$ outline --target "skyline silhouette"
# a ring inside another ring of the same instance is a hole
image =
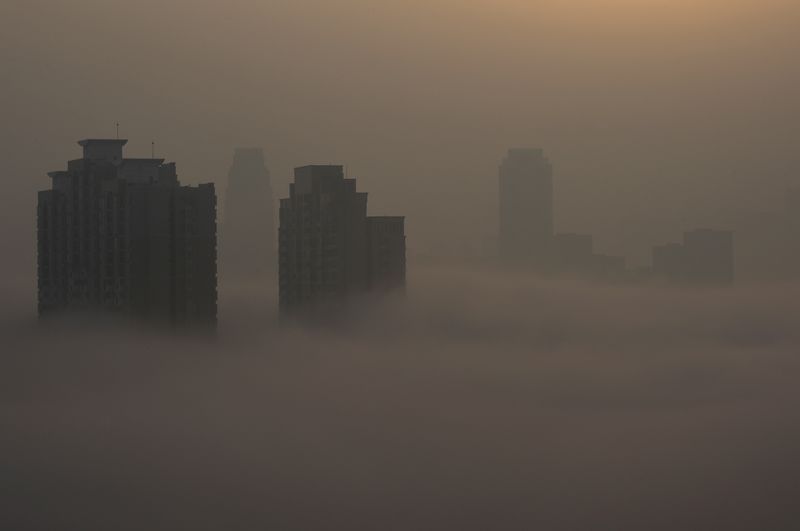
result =
[[[164,164],[164,159],[130,159],[121,155],[126,139],[82,139],[83,158],[68,162],[68,171],[50,172],[52,190],[39,192],[38,223],[38,253],[39,314],[58,309],[105,309],[164,323],[216,322],[217,264],[216,198],[212,184],[193,189],[179,186],[174,163]],[[280,229],[274,229],[270,177],[260,148],[237,148],[229,177],[224,251],[228,278],[248,277],[257,282],[270,283],[269,270],[279,269],[280,307],[286,313],[358,292],[403,290],[406,276],[406,243],[403,217],[367,216],[367,193],[355,191],[355,179],[346,179],[343,166],[315,165],[295,168],[295,181],[289,185],[289,197],[280,201]],[[596,281],[651,280],[697,285],[731,285],[734,281],[735,260],[733,232],[699,228],[684,233],[682,244],[655,245],[649,269],[626,270],[624,258],[595,253],[592,235],[555,232],[555,169],[541,149],[511,148],[499,168],[499,255],[483,258],[538,274],[569,274]],[[787,211],[793,212],[798,194],[787,192]],[[195,199],[202,190],[210,192],[210,199]]]

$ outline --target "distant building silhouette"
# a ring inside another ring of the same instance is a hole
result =
[[[277,236],[274,217],[273,194],[270,181],[270,174],[265,164],[262,150],[255,148],[240,148],[235,150],[233,162],[228,175],[228,185],[226,190],[224,218],[221,247],[223,273],[237,275],[258,275],[270,270],[274,270]]]
[[[733,232],[707,229],[697,229],[684,233],[682,244],[670,244],[654,247],[653,252],[653,274],[664,279],[692,284],[726,285],[734,283],[734,259]]]
[[[166,324],[215,324],[217,315],[216,239],[216,197],[213,183],[191,187],[179,185],[175,163],[164,164],[164,158],[124,159],[122,152],[127,140],[90,139],[78,142],[83,148],[83,158],[69,161],[66,170],[51,172],[52,188],[38,193],[38,305],[40,316],[64,309],[110,310],[128,316]]]
[[[279,255],[279,270],[280,308],[285,313],[300,308],[307,308],[326,301],[336,301],[349,294],[401,288],[406,284],[404,217],[367,217],[367,193],[357,192],[355,179],[345,179],[342,166],[306,166],[295,169],[295,180],[290,185],[290,197],[280,200]]]
[[[550,261],[551,244],[554,232],[554,213],[553,168],[541,149],[510,149],[499,168],[499,248],[502,259],[510,263],[528,263],[541,268]]]

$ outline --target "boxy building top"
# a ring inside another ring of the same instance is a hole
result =
[[[126,139],[85,139],[77,142],[83,149],[83,158],[93,160],[102,160],[118,164],[122,161],[122,148],[129,141]]]

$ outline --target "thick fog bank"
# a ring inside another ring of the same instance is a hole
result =
[[[440,268],[414,272],[407,295],[382,302],[333,327],[277,326],[273,292],[240,285],[223,292],[220,329],[215,339],[166,335],[83,318],[39,327],[25,309],[22,289],[3,290],[18,304],[6,304],[1,325],[5,350],[0,380],[0,529],[359,529],[726,530],[795,529],[800,434],[796,417],[800,305],[797,286],[695,291],[593,286],[494,273]]]

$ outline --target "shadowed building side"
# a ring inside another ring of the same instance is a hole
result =
[[[164,164],[163,159],[124,159],[121,152],[126,140],[85,140],[80,142],[85,158],[69,161],[67,171],[51,172],[52,189],[40,192],[37,211],[38,247],[38,304],[40,316],[67,309],[104,310],[163,324],[215,324],[217,315],[216,241],[216,197],[213,183],[192,187],[179,185],[175,164]]]

